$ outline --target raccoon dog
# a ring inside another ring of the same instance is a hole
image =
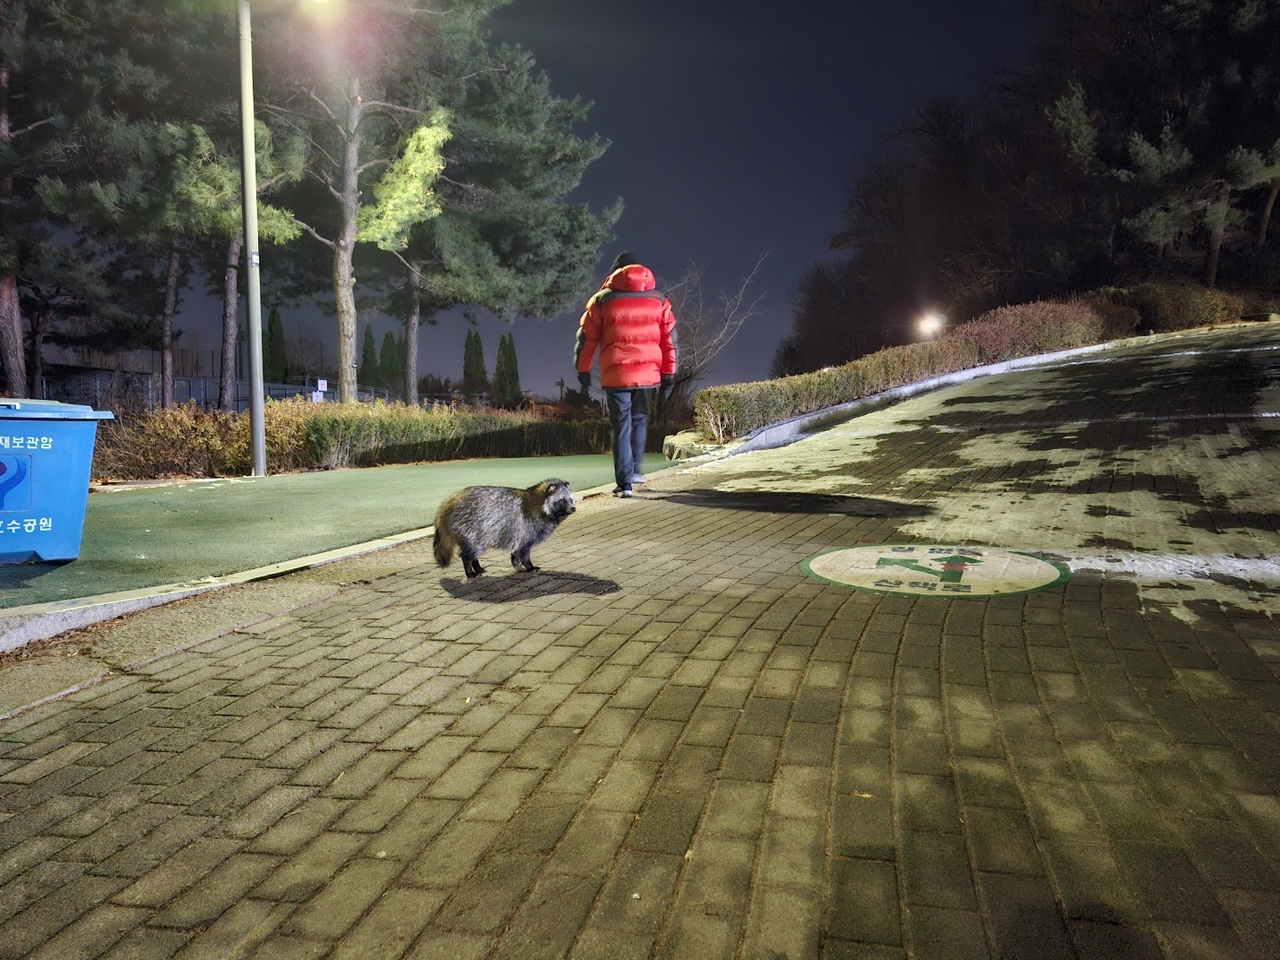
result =
[[[547,539],[561,522],[576,510],[569,484],[560,479],[549,479],[526,489],[491,486],[471,486],[453,494],[443,503],[435,520],[434,555],[440,567],[451,564],[456,550],[460,554],[467,577],[472,578],[484,572],[478,561],[479,555],[491,547],[509,550],[513,567],[536,572],[530,556],[531,549]]]

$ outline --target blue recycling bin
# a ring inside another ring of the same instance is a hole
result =
[[[98,420],[114,418],[110,411],[97,411],[87,406],[40,400],[0,398],[0,564],[73,560],[79,555]]]

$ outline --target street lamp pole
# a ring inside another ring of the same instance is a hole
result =
[[[250,0],[238,0],[238,15],[243,169],[242,173],[244,246],[247,256],[247,296],[250,397],[250,417],[253,476],[266,476],[266,464],[262,343],[260,264],[257,213],[256,161],[250,13]]]

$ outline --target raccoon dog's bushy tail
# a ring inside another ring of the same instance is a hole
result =
[[[453,538],[447,530],[443,529],[443,525],[438,523],[435,530],[433,541],[434,556],[439,566],[443,568],[448,566],[454,558],[457,546]]]

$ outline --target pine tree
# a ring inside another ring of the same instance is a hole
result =
[[[476,396],[488,389],[488,375],[483,354],[483,344],[478,331],[469,328],[464,345],[462,388],[468,395]]]
[[[506,319],[554,316],[581,297],[600,249],[621,211],[621,203],[597,216],[585,206],[566,202],[588,166],[602,155],[607,145],[595,137],[579,138],[572,129],[586,117],[584,105],[552,96],[549,83],[528,54],[509,48],[491,51],[478,33],[437,59],[421,81],[424,101],[439,105],[450,116],[448,135],[438,146],[447,174],[434,185],[432,217],[383,218],[377,232],[367,228],[360,234],[397,258],[399,266],[382,273],[382,284],[399,286],[392,310],[405,320],[406,401],[415,402],[419,324],[433,322],[434,314],[460,304],[484,308]],[[392,200],[395,191],[384,190],[379,202]]]
[[[358,372],[359,381],[368,387],[376,385],[379,377],[379,365],[375,340],[371,325],[366,322],[363,338],[361,354],[361,361]]]
[[[511,409],[519,407],[523,400],[523,394],[520,386],[517,360],[513,333],[507,333],[500,338],[492,390],[493,405]]]
[[[427,76],[454,46],[474,43],[484,16],[506,0],[404,0],[395,4],[353,2],[331,6],[325,22],[311,31],[303,18],[288,10],[263,22],[261,34],[276,72],[261,85],[269,112],[283,127],[304,132],[310,143],[308,174],[321,201],[306,209],[294,207],[301,227],[329,251],[338,330],[339,399],[352,400],[357,325],[355,249],[358,242],[370,242],[391,250],[411,224],[438,215],[433,185],[443,166],[439,147],[449,136],[449,113],[426,94]]]
[[[384,335],[380,349],[378,383],[384,388],[399,393],[398,383],[403,366],[401,361],[399,345],[393,331],[389,329]]]
[[[287,375],[287,361],[285,335],[281,315],[278,308],[272,307],[269,314],[267,329],[264,333],[263,359],[264,363],[264,380],[274,383],[284,383]]]
[[[180,12],[166,5],[125,0],[81,0],[72,12],[39,0],[6,0],[0,4],[0,360],[8,392],[21,396],[27,391],[19,281],[40,245],[56,241],[46,229],[55,218],[44,195],[43,184],[63,178],[77,182],[101,175],[102,169],[126,163],[152,137],[154,126],[138,119],[172,99],[164,67],[183,55]]]

